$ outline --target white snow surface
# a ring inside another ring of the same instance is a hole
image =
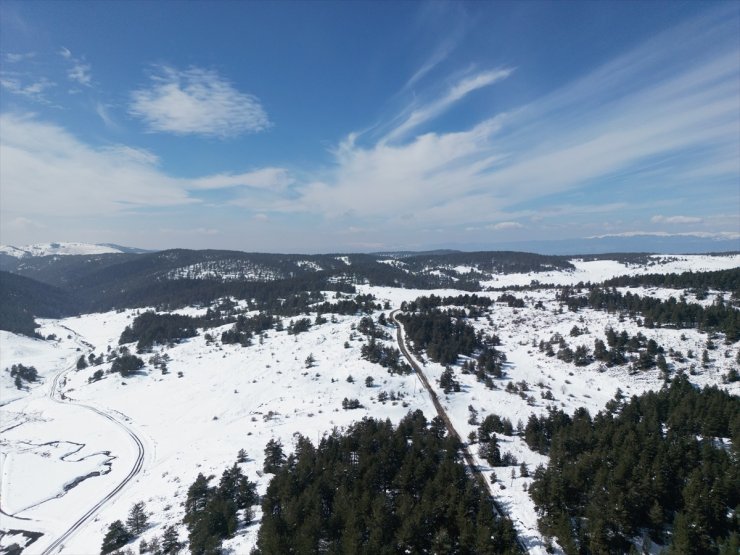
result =
[[[122,481],[138,455],[134,443],[120,426],[84,407],[54,401],[48,397],[55,377],[62,372],[61,389],[68,400],[97,408],[136,432],[145,445],[144,469],[65,543],[62,553],[97,553],[109,522],[124,518],[134,502],[145,501],[152,525],[140,538],[148,540],[171,524],[180,526],[180,539],[186,539],[186,530],[180,525],[187,489],[199,472],[217,477],[235,461],[238,449],[245,448],[249,460],[241,466],[248,478],[257,482],[259,493],[264,493],[271,475],[262,475],[263,451],[269,438],[280,439],[289,452],[299,432],[316,443],[322,435],[370,415],[398,422],[409,410],[421,409],[430,420],[436,412],[416,376],[390,376],[384,368],[360,359],[361,340],[348,338],[360,316],[341,316],[297,336],[271,330],[249,347],[206,342],[205,333],[169,348],[154,349],[169,356],[167,375],[147,364],[143,373],[125,379],[107,372],[101,381],[87,383],[96,369],[108,370],[110,363],[77,371],[74,366],[80,355],[103,355],[117,347],[120,334],[140,311],[126,310],[42,322],[41,335],[56,334],[57,341],[42,341],[0,331],[0,437],[2,476],[0,530],[33,529],[45,534],[27,550],[37,554]],[[499,335],[507,359],[506,374],[491,391],[455,367],[463,391],[446,395],[437,387],[442,365],[423,360],[423,367],[463,440],[478,426],[468,423],[470,405],[476,408],[479,421],[491,412],[510,419],[514,425],[554,405],[570,413],[582,405],[595,415],[620,388],[627,396],[662,387],[657,369],[630,376],[625,367],[603,370],[595,363],[581,369],[546,355],[533,345],[559,332],[573,349],[582,343],[592,349],[595,337],[604,339],[606,326],[634,335],[639,331],[668,350],[693,351],[695,357],[680,364],[667,357],[673,371],[685,370],[696,385],[719,384],[738,395],[740,384],[722,385],[722,375],[732,367],[739,345],[727,346],[719,336],[706,369],[698,360],[708,336],[695,330],[647,329],[617,315],[589,310],[561,312],[553,290],[513,292],[525,300],[525,308],[512,308],[496,302],[488,316],[472,321],[476,328]],[[495,286],[527,284],[533,279],[551,283],[575,283],[630,273],[715,269],[740,266],[740,257],[689,256],[657,258],[656,266],[631,268],[613,261],[575,262],[576,272],[500,277]],[[537,513],[524,487],[532,478],[521,478],[518,467],[496,468],[497,481],[491,483],[498,502],[508,513],[530,553],[545,554],[544,541],[537,529]],[[455,290],[416,290],[360,285],[357,293],[371,293],[394,308],[421,295],[457,295]],[[548,459],[529,450],[521,438],[500,436],[502,452],[510,451],[532,471]],[[26,390],[17,391],[7,370],[15,362],[37,367],[41,380]],[[234,554],[248,553],[255,543],[258,523],[242,528],[223,545]],[[403,403],[377,403],[381,389],[404,394]],[[344,412],[340,404],[344,397],[359,399],[365,408]],[[681,291],[650,288],[638,292],[662,297],[681,295]],[[523,396],[504,391],[509,382],[528,384]],[[575,338],[568,335],[574,324],[587,331]],[[97,473],[68,490],[64,490],[77,478]],[[202,315],[203,306],[178,312]],[[215,338],[230,326],[207,330]],[[364,387],[366,376],[374,377],[375,388]],[[310,353],[317,361],[311,369],[304,362]],[[540,395],[549,390],[556,399],[548,402]],[[479,459],[489,481],[492,471]],[[533,307],[541,299],[545,310]],[[483,293],[496,299],[500,292]]]
[[[19,258],[36,257],[54,255],[90,255],[114,253],[121,253],[125,251],[107,245],[73,242],[54,242],[52,243],[42,243],[34,244],[18,247],[6,245],[0,245],[0,253],[5,254]]]

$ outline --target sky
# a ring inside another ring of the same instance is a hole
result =
[[[318,252],[490,248],[510,242],[567,241],[593,237],[682,236],[740,240],[740,2],[682,2],[186,2],[18,2],[0,0],[0,243],[16,245],[55,241],[113,243],[143,248],[219,248],[269,252]]]

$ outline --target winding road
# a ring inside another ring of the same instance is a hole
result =
[[[413,369],[426,390],[439,416],[444,423],[450,436],[455,438],[461,446],[462,455],[469,469],[482,488],[487,492],[491,500],[494,512],[499,518],[508,518],[496,501],[490,486],[474,459],[466,443],[464,443],[452,423],[444,408],[440,402],[437,395],[420,366],[410,354],[405,341],[402,324],[396,319],[396,315],[401,311],[397,309],[390,313],[390,317],[397,329],[397,342],[400,350]],[[517,535],[516,541],[522,553],[527,553],[526,547]]]
[[[123,480],[113,489],[72,524],[55,540],[43,551],[43,555],[50,555],[58,552],[64,547],[64,543],[81,527],[90,519],[107,503],[121,491],[142,469],[145,455],[144,444],[136,433],[123,422],[111,415],[95,407],[67,399],[61,390],[63,384],[62,380],[65,374],[75,367],[76,362],[54,376],[48,396],[51,400],[61,404],[70,404],[87,409],[110,421],[125,431],[134,443],[138,451],[136,459],[131,469]],[[72,329],[68,330],[74,334],[76,342],[81,343],[78,336]]]

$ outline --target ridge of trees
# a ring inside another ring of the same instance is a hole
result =
[[[703,331],[714,331],[724,333],[728,342],[732,343],[740,339],[740,311],[720,300],[708,307],[676,299],[672,297],[664,301],[653,297],[641,296],[628,292],[623,294],[615,289],[592,287],[587,296],[576,295],[573,288],[563,288],[557,297],[567,305],[570,310],[577,311],[581,308],[589,307],[610,312],[624,311],[632,315],[640,314],[643,318],[643,324],[647,327],[697,328]]]

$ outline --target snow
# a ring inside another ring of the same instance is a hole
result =
[[[280,439],[288,451],[292,450],[297,431],[316,443],[324,434],[370,415],[398,422],[410,410],[421,409],[429,419],[435,415],[433,405],[415,376],[390,376],[385,369],[360,359],[361,339],[348,339],[360,316],[341,316],[297,336],[271,330],[249,347],[206,342],[205,333],[170,347],[155,349],[169,356],[167,375],[147,364],[144,373],[124,379],[108,373],[101,381],[87,383],[97,369],[108,369],[111,363],[76,371],[79,355],[104,354],[117,347],[120,334],[144,308],[41,321],[41,335],[56,334],[58,341],[43,341],[0,331],[0,417],[2,478],[0,528],[44,532],[32,547],[38,553],[126,478],[137,457],[136,446],[121,424],[136,432],[145,445],[143,470],[64,543],[63,553],[96,553],[109,522],[124,518],[134,502],[145,501],[153,525],[141,538],[149,540],[170,524],[180,524],[186,490],[198,473],[217,476],[235,461],[238,449],[245,448],[249,460],[240,466],[263,494],[271,477],[262,473],[263,448],[270,438]],[[719,384],[737,396],[740,384],[722,385],[722,377],[734,364],[738,345],[727,346],[719,335],[707,369],[699,361],[708,336],[695,330],[645,329],[634,320],[588,309],[563,313],[552,289],[512,293],[526,301],[523,309],[495,303],[487,315],[472,322],[476,328],[499,335],[507,361],[504,378],[495,381],[497,389],[491,390],[454,368],[463,391],[446,395],[437,386],[443,366],[423,360],[423,368],[463,441],[478,424],[468,424],[470,404],[478,411],[480,422],[491,412],[510,419],[514,425],[553,406],[570,413],[582,405],[595,415],[620,388],[627,396],[662,387],[657,369],[630,375],[625,367],[602,370],[596,363],[580,368],[543,354],[535,345],[559,332],[573,349],[582,344],[592,349],[595,338],[604,339],[607,326],[634,335],[639,332],[665,348],[694,353],[694,358],[679,364],[666,356],[674,371],[683,370],[698,385]],[[576,271],[498,276],[489,284],[498,287],[530,283],[531,279],[552,283],[595,281],[627,273],[713,269],[740,266],[740,256],[697,256],[653,257],[654,266],[629,266],[613,261],[574,261]],[[477,445],[470,448],[530,553],[545,554],[544,541],[537,528],[537,513],[524,488],[532,479],[519,476],[519,466],[491,469],[477,457]],[[454,289],[417,290],[361,285],[357,293],[371,293],[394,308],[421,295],[458,295]],[[499,436],[502,452],[511,452],[532,471],[547,458],[529,450],[521,438]],[[16,363],[36,366],[41,381],[20,392],[5,369]],[[255,542],[258,524],[251,524],[225,543],[232,553],[248,553]],[[633,288],[633,292],[664,298],[684,292],[657,288]],[[380,404],[376,398],[381,389],[404,394],[402,402]],[[56,402],[49,396],[56,376],[60,375],[61,389],[70,403]],[[363,409],[344,412],[340,403],[345,397],[360,399]],[[504,390],[509,382],[529,384],[524,397]],[[204,314],[205,307],[193,307],[176,312],[191,315]],[[573,326],[588,330],[577,338],[568,335]],[[68,490],[64,488],[79,478],[96,473]],[[215,338],[230,326],[207,330]],[[304,362],[311,353],[317,362],[311,369]],[[366,376],[374,377],[375,388],[365,387]],[[554,394],[554,402],[541,398],[545,390]],[[717,293],[711,291],[706,302],[713,302]],[[541,300],[545,310],[533,308]],[[486,292],[494,299],[500,292]]]
[[[36,257],[54,255],[91,255],[115,253],[121,253],[125,251],[108,245],[73,242],[63,242],[55,243],[45,243],[33,244],[19,247],[0,245],[0,253],[6,254],[17,258]]]
[[[600,282],[615,277],[625,275],[637,275],[653,273],[674,273],[723,270],[740,267],[740,254],[733,254],[724,256],[702,255],[651,255],[649,265],[630,265],[614,260],[601,260],[585,261],[581,259],[573,259],[569,261],[575,266],[575,270],[566,272],[558,270],[543,272],[504,274],[496,275],[490,280],[481,281],[481,286],[495,288],[530,285],[534,280],[542,284],[561,285],[574,285],[580,282]]]

